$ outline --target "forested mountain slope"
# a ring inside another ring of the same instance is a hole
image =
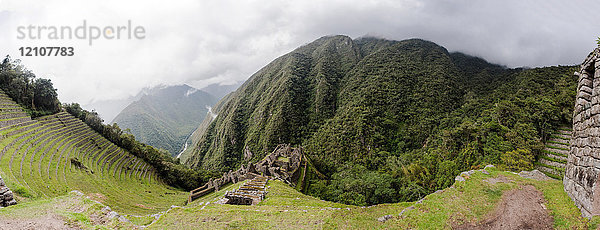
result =
[[[530,69],[511,69],[489,63],[482,59],[458,53],[449,53],[446,49],[431,42],[417,39],[394,41],[372,38],[351,39],[345,36],[330,36],[321,38],[275,60],[257,72],[236,91],[217,103],[214,120],[205,122],[197,131],[197,146],[184,162],[190,166],[207,170],[228,171],[250,161],[259,161],[278,144],[285,143],[304,146],[317,169],[327,175],[327,179],[312,178],[305,192],[329,200],[357,205],[414,200],[438,189],[449,186],[458,172],[492,163],[513,170],[530,168],[543,148],[543,141],[558,125],[569,122],[577,79],[572,76],[573,67],[553,67]]]
[[[181,85],[177,86],[171,86],[158,89],[154,89],[129,105],[114,118],[113,123],[117,123],[122,130],[129,129],[136,139],[149,145],[169,151],[172,156],[176,156],[182,149],[186,140],[206,116],[209,107],[213,105],[217,99],[204,91],[198,90],[186,85]]]

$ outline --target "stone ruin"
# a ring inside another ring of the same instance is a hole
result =
[[[0,205],[1,207],[5,207],[9,206],[14,205],[17,203],[15,199],[14,198],[12,191],[5,185],[4,181],[0,176]]]
[[[224,203],[228,204],[237,205],[256,205],[265,198],[266,193],[266,185],[268,181],[268,177],[258,176],[245,183],[238,189],[230,191],[227,191],[224,197],[225,199]]]
[[[216,179],[212,179],[202,187],[192,190],[188,199],[188,203],[211,192],[218,191],[220,187],[230,183],[236,183],[240,181],[249,180],[259,177],[266,177],[283,181],[294,187],[298,181],[302,181],[305,179],[301,177],[301,166],[305,171],[307,165],[304,156],[302,148],[293,148],[288,144],[281,144],[276,147],[276,149],[262,160],[256,163],[249,163],[236,171],[230,171],[226,173],[220,178]]]
[[[576,100],[573,117],[573,130],[565,173],[563,181],[565,190],[585,217],[600,215],[600,123],[600,48],[596,48],[592,53],[590,53],[581,66],[581,71],[574,73],[579,76]]]

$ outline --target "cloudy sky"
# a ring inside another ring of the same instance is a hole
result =
[[[198,88],[211,84],[232,84],[242,81],[275,58],[324,35],[344,34],[354,38],[367,35],[399,40],[410,38],[421,38],[433,41],[448,49],[482,57],[489,61],[511,67],[563,65],[579,64],[596,45],[595,40],[600,34],[600,1],[518,0],[503,1],[491,0],[381,0],[341,1],[337,0],[259,1],[224,0],[205,1],[189,0],[176,1],[154,0],[133,1],[113,0],[92,1],[70,0],[0,0],[0,55],[9,55],[20,60],[40,77],[50,78],[58,89],[61,101],[88,104],[97,100],[118,99],[134,95],[145,87],[186,83]],[[88,26],[125,26],[130,19],[133,26],[143,26],[146,32],[144,39],[96,40],[90,46],[87,40],[16,39],[18,26],[82,26],[84,19]],[[18,49],[26,46],[66,46],[76,48],[74,57],[22,57]]]

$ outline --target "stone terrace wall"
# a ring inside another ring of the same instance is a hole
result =
[[[579,75],[579,79],[577,89],[577,96],[574,110],[572,138],[563,182],[565,190],[581,211],[583,216],[588,217],[595,215],[600,215],[600,185],[599,181],[600,171],[600,51],[599,48],[590,53],[583,63],[579,72],[574,74]]]

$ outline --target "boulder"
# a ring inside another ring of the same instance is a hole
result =
[[[7,191],[9,192],[4,193],[4,200],[7,201],[13,199],[13,195],[12,191]]]

